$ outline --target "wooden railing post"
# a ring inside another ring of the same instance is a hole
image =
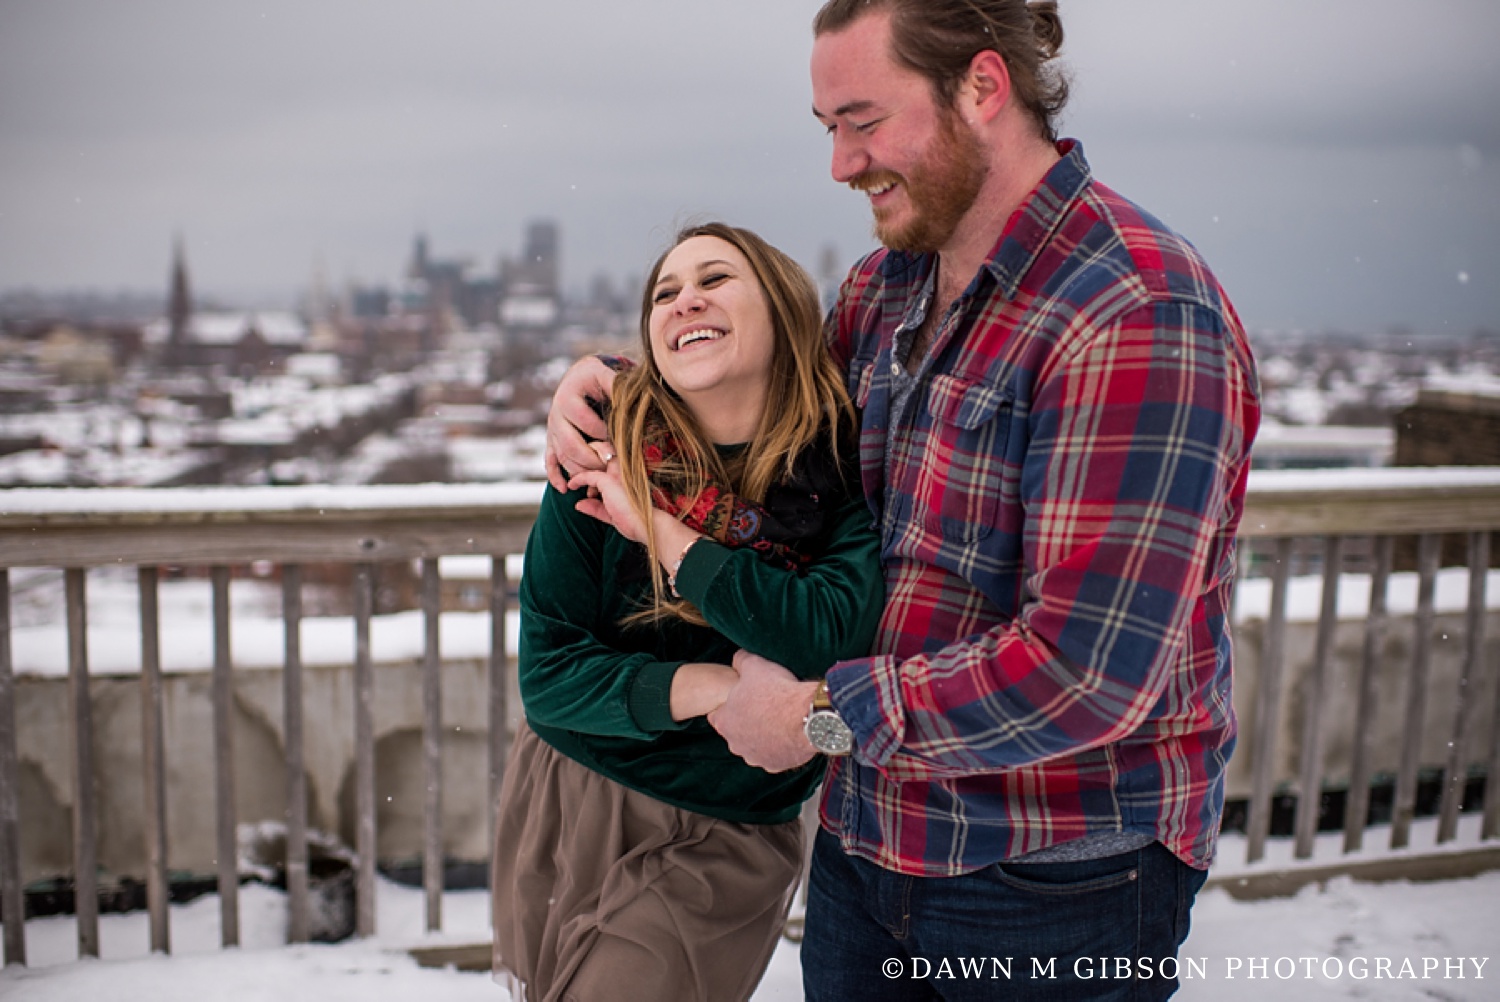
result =
[[[368,563],[356,564],[353,582],[353,595],[355,635],[354,695],[356,780],[356,934],[362,937],[374,936],[376,927],[375,895],[376,891],[376,779],[373,714],[374,686],[370,634],[374,603],[374,567]]]
[[[490,799],[487,814],[490,820],[490,847],[494,846],[501,787],[506,769],[510,738],[509,731],[507,625],[509,585],[505,554],[495,554],[492,559],[490,602],[491,628],[489,663],[489,689],[490,693],[489,724],[490,763],[489,787]]]
[[[1252,789],[1247,818],[1247,862],[1255,862],[1264,857],[1266,841],[1269,835],[1273,802],[1276,741],[1278,727],[1284,662],[1288,588],[1293,540],[1288,537],[1275,540],[1271,600],[1262,654],[1251,749],[1252,757]]]
[[[1325,545],[1321,603],[1314,660],[1307,681],[1308,688],[1303,701],[1304,717],[1300,750],[1301,756],[1298,799],[1295,814],[1295,857],[1301,859],[1312,858],[1322,801],[1323,712],[1333,641],[1338,619],[1338,589],[1342,566],[1343,536],[1329,536]]]
[[[1453,732],[1443,776],[1437,843],[1442,844],[1456,839],[1458,820],[1468,776],[1468,748],[1475,711],[1475,695],[1484,676],[1483,667],[1486,609],[1486,583],[1490,559],[1489,535],[1486,531],[1468,534],[1469,585],[1466,618],[1466,638],[1465,655],[1457,688]]]
[[[1413,652],[1409,667],[1401,755],[1395,787],[1390,848],[1405,848],[1410,842],[1410,829],[1415,812],[1422,737],[1431,669],[1432,634],[1435,615],[1435,587],[1442,539],[1434,533],[1423,533],[1418,540],[1418,602],[1414,623]]]
[[[27,963],[24,921],[24,889],[22,884],[19,836],[19,767],[15,704],[15,691],[11,639],[11,607],[9,570],[0,567],[0,920],[4,926],[3,958],[6,965]]]
[[[141,567],[138,571],[142,651],[141,698],[143,769],[144,821],[147,861],[146,885],[150,926],[150,945],[153,952],[170,953],[169,889],[167,879],[167,794],[165,752],[162,712],[163,692],[160,655],[159,572],[157,567]]]
[[[1491,711],[1490,728],[1491,740],[1486,759],[1486,777],[1484,787],[1483,815],[1481,825],[1481,839],[1485,840],[1500,837],[1500,663],[1490,663],[1486,669],[1493,682],[1493,706]]]
[[[1361,850],[1369,813],[1371,769],[1370,763],[1373,728],[1378,709],[1376,694],[1376,678],[1386,643],[1388,587],[1394,561],[1394,536],[1378,536],[1374,542],[1374,564],[1358,686],[1357,702],[1352,734],[1353,742],[1350,784],[1346,802],[1344,829],[1344,853]]]
[[[215,755],[217,875],[220,900],[221,940],[223,947],[239,945],[237,804],[234,768],[234,735],[233,720],[234,702],[230,623],[230,569],[222,565],[214,565],[210,571],[213,600],[213,632],[214,656],[212,689]]]
[[[303,943],[309,940],[309,876],[307,826],[308,814],[304,743],[303,668],[301,656],[302,568],[297,564],[286,564],[282,569],[284,644],[283,705],[287,802],[286,813],[286,874],[289,912],[288,939],[290,943]]]
[[[425,895],[425,929],[430,932],[440,930],[442,925],[443,858],[442,789],[442,705],[440,642],[441,588],[438,557],[427,557],[422,562],[422,602],[424,618],[423,703],[424,846],[423,857],[423,883]]]
[[[66,612],[69,642],[69,677],[73,719],[74,786],[73,825],[75,915],[80,956],[99,957],[97,858],[96,787],[93,757],[93,733],[87,641],[86,572],[79,568],[70,568],[65,571]]]

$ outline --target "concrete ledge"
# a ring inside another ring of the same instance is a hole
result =
[[[1246,901],[1293,896],[1306,886],[1325,883],[1339,877],[1348,877],[1357,881],[1375,883],[1398,881],[1427,882],[1462,879],[1500,869],[1500,845],[1490,845],[1470,850],[1343,860],[1323,865],[1302,865],[1223,875],[1211,874],[1204,889],[1222,889],[1238,900]]]

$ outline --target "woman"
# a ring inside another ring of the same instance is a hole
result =
[[[520,687],[525,709],[502,790],[493,869],[495,976],[528,1002],[632,998],[726,1000],[748,998],[770,959],[804,857],[800,805],[818,786],[822,762],[774,776],[738,760],[705,719],[734,685],[733,653],[744,647],[815,679],[836,660],[866,653],[882,606],[877,540],[851,464],[839,460],[854,447],[852,407],[823,345],[816,291],[802,268],[749,231],[716,223],[686,229],[656,263],[644,291],[641,318],[643,362],[616,379],[610,421],[612,445],[597,443],[606,470],[575,476],[568,495],[546,492],[528,547],[521,589]]]

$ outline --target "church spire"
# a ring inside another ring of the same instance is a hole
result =
[[[182,357],[189,338],[189,330],[192,313],[192,303],[182,238],[179,234],[174,238],[171,286],[168,308],[169,334],[168,343],[168,354],[175,362]]]

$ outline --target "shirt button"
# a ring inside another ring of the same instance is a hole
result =
[[[899,377],[902,370],[900,364],[893,362],[891,365],[891,373],[893,377]]]

